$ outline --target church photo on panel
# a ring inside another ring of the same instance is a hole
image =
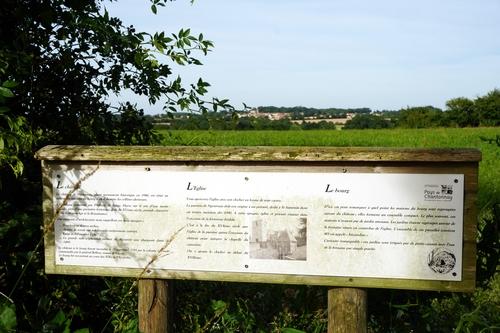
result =
[[[305,261],[307,258],[307,218],[295,218],[280,221],[259,219],[252,221],[250,243],[250,258],[255,259],[295,260],[300,260]]]

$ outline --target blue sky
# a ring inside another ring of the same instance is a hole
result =
[[[474,98],[500,86],[500,0],[447,0],[433,1],[381,0],[375,1],[345,0],[245,0],[196,0],[192,6],[188,0],[177,0],[160,9],[157,15],[151,14],[148,0],[120,0],[115,3],[104,3],[111,14],[143,31],[177,32],[181,28],[189,28],[196,34],[202,32],[206,38],[215,42],[215,49],[206,57],[200,56],[204,66],[174,67],[186,83],[195,81],[200,77],[212,84],[208,95],[229,99],[234,106],[241,107],[242,101],[252,106],[269,105],[279,106],[336,107],[346,108],[369,107],[374,110],[391,109],[395,110],[408,106],[432,105],[443,109],[447,100],[456,97]],[[136,102],[149,113],[161,113],[161,106],[149,106],[145,99],[135,98]]]

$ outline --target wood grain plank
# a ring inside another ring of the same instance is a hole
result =
[[[444,149],[390,148],[340,147],[272,147],[268,146],[254,147],[223,147],[219,146],[207,147],[195,147],[191,146],[185,147],[143,146],[53,146],[42,147],[34,156],[41,160],[106,161],[417,161],[438,162],[481,161],[481,153],[476,149]]]

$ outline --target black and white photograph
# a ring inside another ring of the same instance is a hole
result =
[[[294,218],[296,219],[282,220],[278,221],[274,220],[268,220],[260,219],[252,221],[251,235],[250,240],[250,258],[255,259],[295,260],[299,260],[303,261],[307,260],[307,218]]]

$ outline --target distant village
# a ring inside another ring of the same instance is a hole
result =
[[[249,129],[247,127],[262,128],[277,127],[286,125],[284,129],[292,127],[303,127],[304,129],[315,128],[341,128],[348,122],[358,115],[382,116],[387,117],[387,114],[393,111],[378,111],[374,112],[368,108],[347,109],[335,108],[319,109],[302,107],[298,106],[294,107],[284,107],[262,106],[248,109],[231,111],[225,110],[203,116],[199,114],[187,112],[177,112],[166,115],[165,114],[153,116],[152,122],[157,126],[163,126],[171,128],[186,129],[190,129],[191,125],[196,126],[196,128],[203,128],[203,121],[211,121],[211,127],[218,121],[224,120],[228,125],[232,121],[238,124],[238,129]]]
[[[324,121],[338,125],[345,125],[346,122],[351,119],[359,113],[355,112],[347,112],[344,114],[340,114],[341,117],[325,114],[319,114],[308,116],[304,115],[304,113],[299,113],[300,117],[294,116],[296,114],[290,111],[286,112],[265,112],[259,111],[259,108],[252,108],[249,112],[245,113],[240,113],[239,116],[243,117],[266,118],[270,120],[278,120],[289,119],[293,123],[299,124],[304,122],[309,123],[318,123]]]

